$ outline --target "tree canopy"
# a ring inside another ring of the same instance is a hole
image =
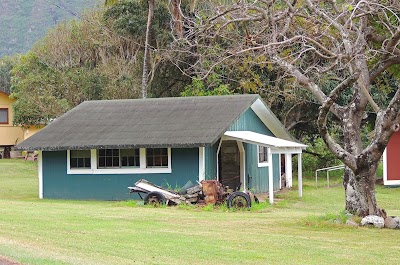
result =
[[[146,5],[137,1],[121,1],[107,9],[100,9],[86,13],[79,21],[75,20],[60,24],[51,31],[15,64],[11,73],[13,80],[11,88],[12,95],[16,100],[14,107],[14,123],[26,126],[37,124],[45,124],[64,113],[85,100],[135,98],[140,97],[140,78],[142,71],[143,46],[144,40],[143,31],[147,27],[142,22]],[[151,64],[149,91],[150,95],[159,96],[179,95],[181,88],[189,79],[183,75],[177,68],[166,63],[160,51],[171,39],[169,32],[170,28],[170,18],[167,7],[160,5],[156,8],[153,39],[151,43],[154,49]]]
[[[400,116],[399,109],[400,92],[397,71],[400,64],[400,5],[398,1],[377,1],[373,0],[359,1],[332,1],[296,0],[291,2],[287,1],[250,1],[240,2],[228,6],[214,5],[210,13],[200,12],[192,29],[186,39],[175,42],[175,49],[185,56],[190,56],[197,59],[187,64],[186,71],[204,78],[219,67],[230,68],[244,61],[261,68],[271,68],[283,72],[286,82],[294,82],[295,86],[299,87],[319,105],[318,124],[319,132],[329,148],[347,167],[344,184],[346,191],[346,209],[359,215],[376,214],[383,214],[377,206],[374,190],[374,177],[380,157],[393,132],[399,129]],[[370,143],[365,147],[362,141],[362,129],[370,111],[375,112],[374,133]],[[328,120],[336,120],[340,125],[342,137],[338,138],[331,137]],[[385,86],[378,85],[386,79]]]

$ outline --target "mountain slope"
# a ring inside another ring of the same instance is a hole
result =
[[[78,15],[86,9],[104,4],[104,0],[0,0],[0,57],[11,55],[18,53],[24,53],[28,51],[36,41],[43,37],[49,29],[53,27],[59,22],[75,18],[74,14]]]

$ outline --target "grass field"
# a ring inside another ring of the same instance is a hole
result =
[[[25,264],[192,264],[400,264],[400,230],[379,229],[359,227],[355,228],[336,223],[332,220],[341,213],[344,206],[343,190],[339,184],[332,188],[315,188],[313,179],[305,180],[304,195],[303,199],[298,199],[296,190],[281,195],[278,203],[272,207],[264,203],[249,211],[230,211],[223,207],[218,208],[174,207],[151,208],[137,205],[133,202],[107,202],[85,201],[37,200],[37,179],[35,162],[14,160],[0,160],[0,255]],[[377,195],[379,203],[391,215],[400,215],[400,188],[377,187]]]

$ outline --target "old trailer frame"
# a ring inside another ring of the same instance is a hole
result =
[[[229,208],[251,208],[252,197],[257,203],[258,201],[257,197],[251,194],[238,191],[229,190],[216,180],[205,180],[196,185],[185,190],[184,194],[177,193],[156,185],[144,179],[140,179],[132,186],[128,187],[130,193],[138,193],[139,197],[144,201],[144,204],[160,205],[161,204],[174,205],[183,203],[188,204],[192,203],[219,204],[226,201]],[[142,197],[141,193],[146,194],[146,196]]]

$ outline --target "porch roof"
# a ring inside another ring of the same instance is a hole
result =
[[[227,139],[236,140],[248,143],[264,146],[271,148],[271,153],[300,153],[308,146],[303,144],[296,142],[285,140],[278,138],[250,131],[226,131],[224,134],[224,138]]]

